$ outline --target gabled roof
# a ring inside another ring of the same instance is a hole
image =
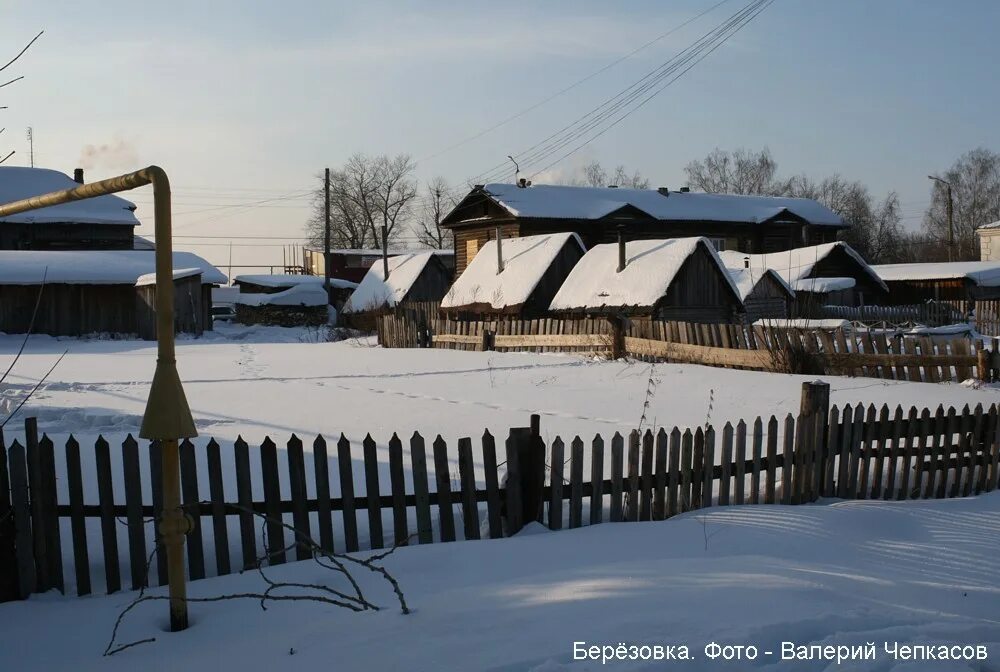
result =
[[[581,252],[586,249],[576,233],[554,233],[502,239],[501,246],[504,268],[498,274],[496,240],[491,240],[482,247],[453,285],[442,301],[441,308],[455,308],[477,304],[486,304],[497,310],[519,306],[527,302],[544,275],[566,245],[577,245]]]
[[[325,286],[325,276],[320,276],[296,274],[241,274],[232,279],[233,284],[245,283],[272,288],[289,288],[299,285],[312,285]],[[331,287],[343,289],[352,289],[357,287],[358,283],[336,278],[330,278]]]
[[[384,276],[383,262],[380,258],[371,266],[362,280],[342,308],[344,313],[361,312],[378,309],[387,306],[392,307],[404,299],[428,264],[435,260],[435,255],[432,251],[413,254],[403,254],[388,258],[389,275],[387,280]]]
[[[982,287],[995,287],[1000,286],[1000,261],[974,261],[966,262],[912,263],[899,264],[877,265],[872,267],[881,278],[886,281],[925,281],[959,279],[963,279]]]
[[[47,284],[135,284],[141,277],[155,272],[155,252],[138,250],[34,251],[0,250],[0,285],[40,285],[43,280]],[[228,279],[217,268],[198,255],[188,252],[173,252],[173,267],[175,272],[191,273],[200,270],[203,284],[224,284]]]
[[[753,292],[755,287],[765,278],[772,278],[790,297],[794,297],[794,291],[782,276],[772,269],[764,269],[763,273],[759,268],[746,268],[746,259],[749,255],[736,251],[719,251],[719,256],[730,275],[743,301]]]
[[[840,216],[814,200],[798,198],[683,192],[671,191],[665,194],[657,190],[539,185],[524,188],[511,184],[492,183],[472,192],[469,197],[487,197],[515,217],[528,218],[596,220],[604,218],[626,207],[635,209],[653,219],[669,221],[707,221],[749,223],[762,223],[790,213],[814,225],[846,226]],[[456,225],[449,215],[444,221]],[[463,209],[463,201],[453,212]]]
[[[621,271],[617,271],[619,248],[617,243],[596,245],[588,251],[568,276],[549,307],[553,310],[598,309],[608,307],[652,307],[664,297],[685,262],[700,248],[710,255],[736,298],[741,301],[740,293],[712,245],[705,237],[693,237],[661,240],[637,240],[626,242],[626,267]]]
[[[136,205],[115,195],[104,195],[93,198],[57,205],[0,218],[0,223],[5,222],[23,224],[42,223],[116,224],[138,226],[139,222],[133,213]],[[52,192],[81,186],[66,174],[50,169],[7,166],[0,166],[0,205]]]
[[[750,258],[751,267],[761,273],[764,269],[774,269],[795,291],[810,291],[805,284],[799,284],[799,281],[809,278],[815,266],[821,261],[838,250],[842,251],[858,264],[859,270],[885,291],[889,291],[882,279],[853,247],[842,241],[829,243],[766,254],[745,254],[741,256]]]

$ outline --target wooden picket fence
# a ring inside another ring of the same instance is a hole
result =
[[[282,493],[278,446],[267,437],[258,447],[260,471],[251,470],[251,447],[241,439],[224,449],[233,451],[236,493],[224,489],[222,446],[213,439],[197,446],[186,440],[180,450],[183,503],[194,524],[186,542],[188,574],[194,580],[253,567],[267,554],[269,565],[312,557],[305,545],[282,551],[291,534],[278,523],[287,516],[296,530],[317,539],[322,548],[340,553],[398,545],[508,536],[535,519],[555,529],[608,522],[660,520],[701,507],[738,504],[802,504],[824,497],[895,500],[968,496],[998,487],[998,407],[924,410],[867,406],[829,407],[829,386],[807,382],[799,416],[761,418],[722,427],[720,437],[714,427],[648,429],[585,442],[578,436],[566,441],[556,436],[546,447],[534,415],[531,427],[510,429],[499,464],[495,439],[487,430],[478,442],[463,437],[451,448],[439,435],[428,449],[422,436],[413,434],[404,453],[403,442],[395,433],[388,442],[388,489],[380,478],[376,443],[369,435],[361,444],[364,493],[355,492],[354,446],[343,436],[336,442],[334,459],[323,436],[312,441],[313,480],[308,488],[304,443],[294,435],[287,441],[287,488]],[[167,582],[162,547],[152,540],[152,522],[161,515],[160,455],[156,442],[147,446],[152,490],[142,492],[139,444],[129,435],[119,445],[125,493],[114,493],[110,442],[101,437],[94,443],[95,471],[81,469],[81,447],[72,435],[64,443],[68,502],[58,498],[55,441],[38,436],[33,419],[25,427],[25,446],[14,440],[6,450],[0,437],[0,520],[11,519],[14,525],[0,528],[0,576],[17,576],[13,599],[54,588],[65,591],[64,542],[69,545],[76,594],[85,595],[101,585],[108,594],[120,590],[126,565],[131,589]],[[100,562],[92,566],[87,522],[100,521]],[[251,511],[266,515],[266,552]],[[84,495],[89,472],[96,481],[97,501]],[[339,496],[331,495],[330,463],[339,476]],[[207,473],[199,471],[196,451],[206,451]],[[199,499],[199,483],[209,480],[209,499]],[[123,535],[127,551],[119,567],[119,544]],[[263,499],[253,497],[253,481],[262,485]],[[64,541],[60,522],[68,522],[69,539]],[[452,458],[457,456],[457,483],[451,472]],[[238,544],[229,544],[232,530],[238,530]]]
[[[1000,370],[1000,348],[995,340],[992,349],[984,348],[979,341],[959,337],[899,336],[887,331],[847,331],[843,329],[797,329],[762,325],[712,324],[650,320],[619,321],[605,318],[466,321],[435,319],[418,323],[403,314],[384,314],[377,321],[378,342],[385,347],[429,347],[472,351],[543,352],[575,352],[613,356],[633,356],[646,361],[661,361],[779,372],[860,376],[918,382],[960,382],[971,378],[994,380]]]

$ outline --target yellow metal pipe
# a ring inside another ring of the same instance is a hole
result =
[[[188,624],[184,562],[184,538],[190,527],[190,520],[181,509],[178,439],[198,436],[176,367],[174,340],[174,298],[170,188],[166,173],[155,165],[138,171],[65,190],[32,197],[0,206],[0,218],[42,208],[129,190],[152,184],[154,192],[154,212],[156,245],[155,258],[156,264],[157,362],[139,437],[160,441],[162,454],[163,512],[160,524],[161,537],[166,548],[170,603],[170,622],[172,631],[184,630]]]

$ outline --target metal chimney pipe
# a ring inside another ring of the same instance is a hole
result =
[[[74,171],[74,181],[80,184],[84,184],[84,170],[81,168],[76,168]]]
[[[502,253],[502,228],[499,226],[496,227],[497,267],[497,274],[500,274],[504,269],[504,265]]]
[[[620,225],[617,227],[618,241],[618,263],[617,272],[620,272],[624,270],[626,266],[626,248],[624,232],[624,226]]]

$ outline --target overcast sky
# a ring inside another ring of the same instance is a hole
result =
[[[159,3],[0,0],[0,61],[6,62],[40,29],[46,33],[5,75],[26,77],[0,91],[0,150],[17,152],[8,164],[29,165],[25,128],[34,127],[35,164],[65,171],[84,165],[89,181],[153,163],[165,167],[174,185],[177,235],[282,236],[299,243],[309,211],[308,192],[324,166],[337,166],[354,152],[412,154],[422,182],[439,174],[457,186],[543,139],[643,76],[748,2],[731,0],[690,25],[491,133],[448,149],[542,100],[711,7],[719,0],[491,2],[380,2],[181,0]],[[995,81],[1000,55],[1000,4],[992,0],[778,0],[750,25],[628,119],[538,178],[558,179],[592,159],[640,170],[656,186],[682,187],[685,164],[717,148],[771,148],[782,174],[840,175],[865,181],[877,195],[899,191],[907,226],[917,226],[930,197],[927,174],[945,169],[963,152],[981,145],[1000,151],[1000,90]],[[233,264],[282,263],[282,241],[238,239]],[[179,245],[226,266],[230,253],[225,239],[178,240]],[[151,192],[133,193],[143,230],[152,232]]]

